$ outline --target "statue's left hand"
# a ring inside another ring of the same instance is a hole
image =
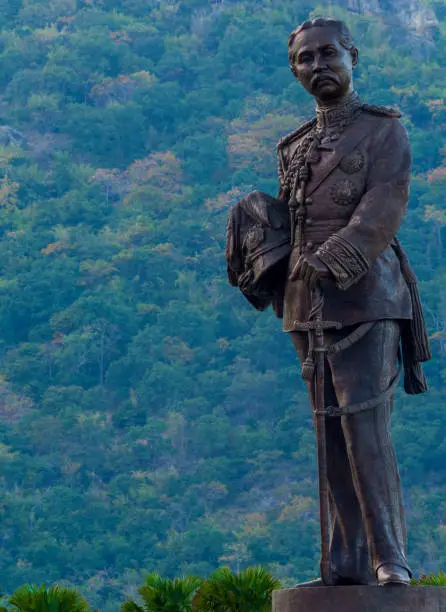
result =
[[[311,254],[302,254],[299,258],[292,271],[289,276],[289,280],[293,281],[298,279],[302,280],[311,287],[314,287],[320,278],[329,278],[333,276],[327,266],[315,255]]]

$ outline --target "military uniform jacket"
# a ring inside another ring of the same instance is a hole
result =
[[[398,114],[380,107],[369,107],[364,104],[354,122],[348,126],[336,141],[320,146],[318,160],[311,165],[311,177],[306,189],[307,201],[303,253],[313,253],[323,261],[332,273],[333,280],[322,280],[325,299],[324,316],[325,320],[338,321],[344,326],[382,319],[410,319],[412,315],[411,300],[407,285],[402,275],[399,260],[391,245],[405,213],[408,199],[411,162],[411,155],[406,131],[398,119]],[[285,331],[294,331],[297,322],[307,321],[311,305],[310,291],[302,280],[292,281],[287,280],[284,291],[283,326]],[[290,186],[286,181],[292,158],[300,142],[316,125],[315,119],[280,141],[278,147],[280,188],[279,199],[288,199]],[[299,256],[297,249],[293,248],[290,258],[289,271],[293,269]]]

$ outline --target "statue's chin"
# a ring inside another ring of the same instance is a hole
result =
[[[313,94],[322,101],[330,101],[342,97],[342,93],[335,83],[331,82],[322,83],[317,87],[317,91]]]

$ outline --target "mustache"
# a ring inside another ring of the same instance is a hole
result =
[[[311,83],[313,86],[318,84],[318,82],[325,80],[329,80],[336,83],[336,79],[331,74],[327,73],[317,73],[312,79]]]

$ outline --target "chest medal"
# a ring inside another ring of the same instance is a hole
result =
[[[343,158],[340,163],[339,166],[342,171],[348,174],[353,174],[361,170],[364,166],[364,155],[358,150],[356,150],[351,153]]]
[[[330,194],[334,202],[339,205],[344,205],[346,206],[354,204],[357,200],[358,196],[358,189],[354,183],[350,180],[346,179],[338,182],[330,188]]]

